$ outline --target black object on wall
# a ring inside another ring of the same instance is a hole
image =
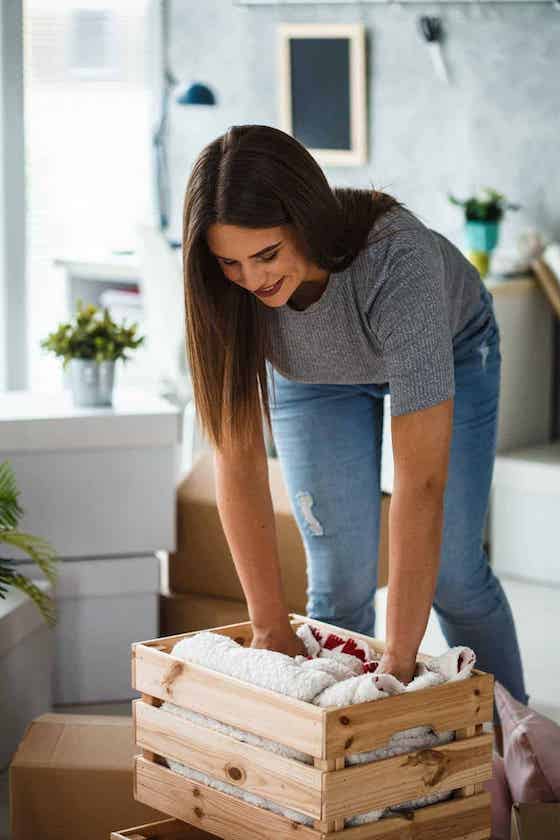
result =
[[[290,55],[292,78],[292,107],[293,135],[308,148],[346,150],[351,147],[351,137],[349,40],[340,38],[297,38],[290,41]]]

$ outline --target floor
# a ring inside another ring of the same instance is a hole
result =
[[[507,594],[515,617],[525,669],[527,689],[531,697],[530,705],[541,713],[553,719],[560,725],[560,669],[558,665],[558,650],[560,646],[560,625],[558,621],[558,609],[560,602],[560,587],[544,586],[511,579],[502,579],[502,583]],[[54,711],[85,714],[130,714],[130,702],[122,703],[55,707]],[[444,651],[447,647],[433,611],[421,648],[423,652],[435,655]],[[9,840],[8,785],[8,771],[0,774],[0,840]],[[387,589],[378,590],[375,598],[380,631],[385,625],[385,617]],[[378,632],[379,637],[383,638],[383,632]]]

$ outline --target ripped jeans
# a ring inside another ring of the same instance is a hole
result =
[[[311,617],[374,636],[375,619],[374,596],[376,587],[380,510],[380,470],[384,398],[389,386],[372,384],[347,385],[305,384],[283,377],[268,364],[269,379],[274,379],[274,391],[269,387],[273,438],[307,556],[308,589],[307,613]],[[501,362],[499,330],[494,316],[491,294],[482,287],[480,309],[454,341],[455,394],[452,441],[444,505],[443,541],[433,607],[449,646],[466,645],[476,651],[478,668],[492,673],[520,702],[528,703],[515,625],[507,596],[490,566],[482,543],[496,447]]]

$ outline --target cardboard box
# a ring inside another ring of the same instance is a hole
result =
[[[165,636],[173,635],[201,630],[206,628],[232,624],[247,621],[249,617],[246,602],[210,596],[185,593],[183,594],[164,592],[160,594],[160,635]]]
[[[52,675],[54,659],[54,633],[48,626],[34,603],[27,595],[10,587],[6,596],[0,603],[0,771],[7,767],[27,726],[34,717],[51,710],[52,698]],[[45,583],[40,586],[46,592],[50,592],[50,584]]]
[[[11,828],[13,840],[107,840],[115,826],[136,825],[163,818],[161,813],[133,800],[133,757],[137,750],[133,743],[132,722],[130,718],[116,716],[45,714],[31,723],[13,759],[10,770]]]
[[[558,840],[560,836],[560,803],[513,803],[511,814],[511,840]]]
[[[177,551],[169,556],[169,589],[176,593],[193,593],[242,601],[244,596],[227,543],[217,509],[212,455],[204,455],[196,463],[192,471],[179,486],[177,492]],[[305,552],[299,530],[283,480],[279,460],[268,459],[270,486],[275,515],[279,554],[288,609],[305,614],[307,581]],[[379,586],[387,585],[387,535],[388,497],[384,495],[382,506],[382,523]]]
[[[158,633],[158,603],[160,584],[159,560],[154,554],[144,556],[95,558],[60,561],[57,565],[58,576],[54,589],[58,612],[58,620],[55,629],[55,660],[53,694],[54,705],[131,700],[135,696],[130,686],[129,669],[130,645],[141,631],[143,637],[152,637]],[[31,577],[38,575],[37,566],[22,564],[17,567]]]

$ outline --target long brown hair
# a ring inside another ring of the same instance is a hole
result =
[[[263,414],[270,423],[266,368],[268,348],[264,307],[253,294],[226,279],[217,260],[209,250],[206,238],[207,229],[215,223],[251,228],[264,228],[292,224],[308,259],[321,268],[333,271],[345,270],[364,246],[372,226],[381,215],[401,203],[388,194],[372,189],[331,188],[321,168],[306,148],[290,135],[269,125],[236,125],[203,148],[195,163],[186,189],[183,222],[183,258],[187,345],[197,411],[204,430],[214,446],[233,445],[248,448]]]

